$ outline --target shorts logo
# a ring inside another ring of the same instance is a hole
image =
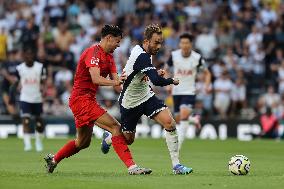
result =
[[[92,56],[90,63],[93,65],[98,65],[99,63],[99,58],[93,57]]]

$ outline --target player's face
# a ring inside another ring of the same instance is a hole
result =
[[[34,52],[30,51],[32,50],[27,50],[29,51],[24,52],[24,59],[27,65],[32,65],[34,61]]]
[[[190,40],[186,38],[182,38],[181,40],[180,38],[180,42],[179,45],[181,49],[184,54],[189,54],[191,52],[192,48],[192,44]]]
[[[153,37],[148,41],[148,53],[152,55],[156,55],[160,49],[162,45],[163,39],[162,34],[159,34],[155,33],[151,36]]]
[[[109,53],[113,53],[116,48],[120,46],[121,37],[120,36],[116,37],[109,35],[108,40],[108,45]]]

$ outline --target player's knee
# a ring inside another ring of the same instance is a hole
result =
[[[30,133],[31,132],[30,123],[30,118],[28,117],[23,117],[22,120],[23,128],[23,132],[26,133]]]
[[[134,140],[134,138],[126,138],[126,142],[128,146],[129,145],[133,144]]]
[[[30,124],[30,118],[28,117],[23,117],[22,120],[22,124],[25,126],[29,126]]]
[[[164,128],[170,130],[175,129],[176,125],[175,121],[173,120],[175,119],[169,118],[168,118],[164,120],[163,125]]]
[[[44,123],[41,117],[37,117],[36,120],[36,127],[35,128],[37,132],[42,133],[43,133],[44,129]]]

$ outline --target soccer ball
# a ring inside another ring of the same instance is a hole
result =
[[[250,169],[250,162],[248,158],[246,156],[242,155],[236,155],[232,157],[231,156],[230,162],[229,160],[228,167],[230,172],[235,175],[245,175],[249,173]]]

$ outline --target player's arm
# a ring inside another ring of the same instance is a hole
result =
[[[42,94],[44,94],[46,89],[45,86],[46,86],[47,76],[47,69],[43,66],[42,68],[40,82],[41,80],[40,85],[40,90]]]
[[[175,84],[175,85],[179,84],[179,81],[177,79],[169,78],[165,78],[159,75],[159,74],[155,67],[151,64],[151,60],[149,56],[143,53],[137,59],[134,66],[134,69],[146,74],[152,83],[157,86],[166,86],[171,84]]]
[[[211,77],[212,79],[211,73],[207,67],[205,70],[204,68],[205,80],[205,87],[207,92],[211,91]]]
[[[210,92],[211,90],[211,81],[212,83],[211,77],[212,79],[211,73],[208,68],[208,67],[205,62],[205,60],[201,57],[200,57],[198,66],[196,67],[198,67],[198,71],[201,71],[199,70],[203,71],[203,72],[205,75],[205,88],[207,92]]]
[[[90,67],[89,70],[92,80],[93,83],[97,85],[106,86],[117,86],[123,83],[123,81],[118,78],[120,77],[115,78],[112,80],[105,78],[100,75],[100,68],[98,67]]]
[[[86,57],[85,62],[86,65],[89,70],[90,75],[93,83],[97,85],[106,86],[117,86],[121,84],[123,82],[116,77],[112,79],[114,80],[105,78],[100,75],[100,67],[101,59],[100,61],[101,55],[100,56],[99,51],[96,49],[90,49],[87,53]],[[116,73],[115,68],[114,62],[112,62],[111,73]]]
[[[175,84],[175,85],[179,84],[179,81],[177,79],[169,78],[165,78],[159,75],[158,71],[155,69],[152,69],[148,70],[144,72],[149,78],[152,83],[157,86],[166,86],[171,84]]]

